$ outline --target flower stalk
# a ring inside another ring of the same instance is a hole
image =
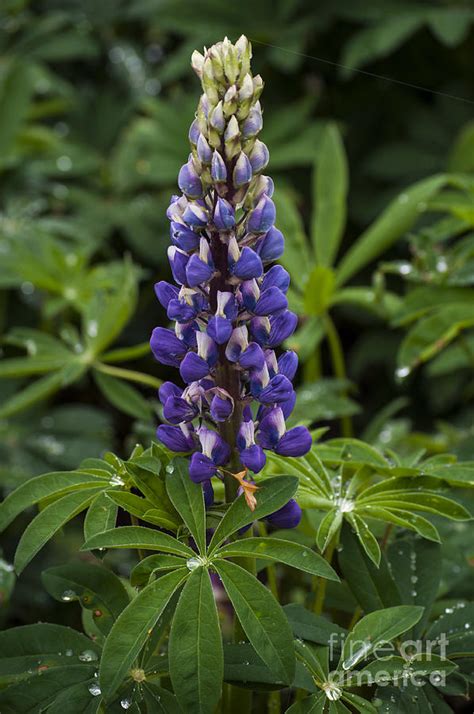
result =
[[[207,506],[213,501],[212,478],[221,478],[225,484],[226,501],[232,501],[242,490],[252,511],[259,499],[253,476],[264,469],[267,449],[285,456],[302,456],[311,447],[311,436],[304,426],[286,430],[285,421],[296,403],[292,381],[298,365],[297,355],[290,350],[278,356],[275,351],[295,330],[298,317],[288,309],[289,274],[275,262],[284,251],[284,237],[275,226],[276,211],[272,199],[273,181],[263,173],[269,161],[269,150],[258,137],[263,125],[260,97],[264,86],[261,77],[251,75],[251,45],[243,35],[234,45],[227,38],[201,53],[193,52],[192,65],[202,84],[203,91],[189,133],[191,153],[177,176],[181,195],[173,196],[168,210],[171,244],[168,254],[175,285],[162,281],[155,286],[156,294],[169,319],[175,322],[174,330],[156,327],[150,342],[155,357],[162,363],[179,368],[185,388],[166,381],[158,391],[167,423],[158,427],[157,436],[172,451],[190,454],[190,478],[203,486]],[[283,513],[274,514],[281,527],[296,525],[302,514],[295,501],[289,501]]]

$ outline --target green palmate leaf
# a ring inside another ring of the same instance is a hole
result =
[[[319,316],[325,312],[331,303],[335,287],[335,274],[333,270],[323,265],[317,265],[311,272],[305,286],[304,297],[304,310],[306,314],[313,316]]]
[[[82,682],[92,682],[96,666],[76,664],[71,666],[57,667],[41,672],[41,676],[34,676],[27,680],[27,684],[23,682],[13,685],[0,692],[0,701],[1,711],[7,714],[28,714],[45,711],[55,700],[57,696],[66,691],[71,692],[76,685]]]
[[[110,485],[109,481],[84,471],[71,471],[69,472],[54,472],[36,477],[21,485],[0,504],[0,531],[5,529],[17,515],[27,508],[54,495],[64,494],[70,491],[75,491],[81,489],[88,489],[95,486],[100,487],[106,487]]]
[[[319,525],[316,537],[316,542],[319,549],[324,552],[333,538],[336,534],[341,526],[343,519],[343,515],[340,509],[330,509],[323,517]]]
[[[285,253],[282,257],[282,263],[292,276],[295,284],[300,290],[303,290],[308,273],[315,260],[311,257],[301,217],[293,199],[290,193],[282,190],[276,190],[273,197],[277,210],[278,221],[277,222],[279,228],[286,237]]]
[[[84,539],[87,540],[99,533],[114,528],[117,516],[117,506],[109,497],[109,492],[104,491],[96,496],[89,507],[84,520]]]
[[[107,496],[111,501],[132,515],[143,520],[175,531],[180,522],[163,509],[155,508],[149,500],[128,492],[115,491],[108,491]]]
[[[419,638],[425,627],[429,617],[431,608],[438,592],[441,574],[441,546],[437,543],[423,540],[410,536],[392,542],[389,548],[387,557],[390,564],[390,570],[397,583],[398,590],[401,596],[401,601],[408,605],[423,605],[425,609],[424,614],[413,630],[413,639]]]
[[[259,537],[261,538],[248,538],[221,547],[216,554],[221,557],[251,557],[281,562],[285,564],[311,574],[338,581],[338,577],[327,561],[312,550],[297,543],[276,538]]]
[[[76,361],[58,371],[39,379],[17,393],[1,405],[0,410],[0,418],[5,418],[17,413],[45,399],[53,394],[63,387],[78,379],[85,370],[85,366]]]
[[[474,634],[471,624],[474,618],[474,603],[465,603],[461,602],[455,606],[445,608],[443,615],[433,622],[426,633],[426,639],[433,641],[435,650],[443,654],[440,644],[443,640],[443,633],[446,639],[446,652],[448,657],[455,659],[465,657],[474,658]]]
[[[143,694],[147,707],[147,712],[153,712],[153,714],[183,714],[175,696],[170,691],[150,683],[148,683],[143,686]]]
[[[78,665],[99,659],[100,649],[97,645],[84,635],[70,628],[45,622],[8,629],[0,633],[0,684],[4,686],[38,674],[38,668],[52,668]]]
[[[351,705],[361,714],[378,714],[378,710],[372,703],[365,699],[349,691],[345,690],[342,697],[345,701]],[[346,711],[349,712],[350,710],[346,708]]]
[[[365,517],[372,518],[397,525],[403,528],[414,531],[424,538],[436,542],[440,542],[440,536],[435,526],[425,518],[417,514],[402,508],[384,507],[371,506],[364,507],[362,505],[357,511]]]
[[[101,700],[98,694],[94,696],[98,686],[94,677],[91,680],[77,683],[56,696],[52,705],[48,709],[48,714],[62,714],[66,711],[70,714],[100,714],[103,710]]]
[[[184,566],[185,562],[182,557],[173,555],[154,555],[146,557],[137,564],[131,574],[131,584],[135,587],[139,587],[147,584],[151,576],[156,572],[161,572],[175,569]]]
[[[386,491],[382,493],[368,496],[361,499],[361,504],[367,506],[370,504],[377,506],[388,508],[404,508],[408,510],[422,511],[439,515],[449,518],[449,519],[462,521],[471,519],[471,515],[464,507],[453,500],[430,492],[411,491],[408,489],[405,491],[400,490],[394,491]]]
[[[365,552],[377,567],[378,566],[381,558],[381,552],[377,540],[371,531],[364,519],[355,513],[347,513],[347,518],[354,530]]]
[[[100,682],[103,693],[106,699],[110,699],[127,675],[130,669],[152,631],[173,594],[187,578],[189,572],[184,568],[168,574],[144,588],[122,613],[114,624],[106,640],[101,661],[100,674]]]
[[[179,513],[194,539],[198,547],[200,553],[204,554],[206,550],[206,522],[203,491],[201,486],[192,482],[189,476],[189,462],[184,459],[177,459],[173,461],[173,472],[168,474],[166,480],[166,486],[168,494],[175,508]]]
[[[50,538],[68,522],[87,507],[101,489],[95,488],[82,489],[77,492],[67,494],[49,505],[37,515],[24,531],[17,547],[14,561],[15,569],[19,574]]]
[[[96,356],[106,349],[120,333],[135,309],[137,297],[137,271],[134,265],[128,262],[123,265],[120,288],[111,292],[97,292],[93,298],[86,304],[83,316],[83,329],[87,349]]]
[[[410,330],[402,342],[397,359],[400,370],[406,369],[410,370],[416,366],[431,359],[436,355],[458,336],[462,331],[474,325],[473,306],[462,303],[448,305],[438,309],[433,313],[417,322],[414,327]]]
[[[7,157],[12,153],[14,140],[20,129],[22,122],[26,116],[29,106],[35,90],[36,75],[33,64],[28,62],[18,59],[13,61],[7,62],[2,72],[2,79],[0,89],[1,104],[4,108],[0,122],[0,152],[2,165]]]
[[[357,623],[345,641],[340,663],[343,670],[349,670],[369,656],[380,643],[389,642],[405,632],[419,621],[423,613],[423,607],[402,605],[388,608],[370,613]]]
[[[121,411],[132,417],[146,421],[150,418],[151,410],[151,406],[138,390],[123,380],[117,378],[101,372],[94,370],[93,375],[99,389],[111,404]]]
[[[471,461],[467,462],[439,464],[427,464],[424,467],[425,472],[430,476],[444,481],[455,486],[474,486],[474,462]]]
[[[186,545],[169,535],[152,529],[139,526],[123,526],[98,534],[89,540],[82,546],[82,550],[92,550],[98,548],[120,548],[154,550],[158,550],[167,553],[174,553],[188,558],[196,556],[194,551]]]
[[[281,608],[271,593],[253,576],[238,566],[228,561],[219,560],[215,562],[215,566],[233,606],[244,631],[256,652],[267,665],[281,680],[282,684],[290,684],[293,680],[295,665],[295,661],[292,634],[288,623]]]
[[[0,378],[15,378],[29,376],[37,374],[41,374],[57,370],[64,366],[66,360],[71,356],[67,355],[63,358],[39,357],[35,358],[31,357],[22,357],[0,360]]]
[[[200,714],[213,714],[221,694],[223,674],[223,650],[218,615],[209,574],[205,568],[200,567],[192,572],[181,593],[172,623],[169,646],[170,676],[179,703],[185,712]]]
[[[452,708],[439,696],[434,688],[430,686],[420,687],[410,683],[403,687],[388,686],[378,687],[376,695],[376,699],[380,709],[388,714],[423,714],[427,712],[435,714],[452,714]]]
[[[324,692],[319,692],[319,693],[306,698],[300,701],[295,702],[287,711],[286,714],[324,714],[325,708],[328,700]]]
[[[321,682],[323,682],[327,680],[329,673],[329,648],[313,645],[296,639],[295,644],[295,649],[298,659],[302,661],[314,677]]]
[[[364,677],[363,682],[369,684],[381,682],[389,680],[399,680],[403,681],[403,677],[407,676],[408,670],[411,676],[418,677],[428,675],[433,672],[443,672],[448,673],[456,670],[456,664],[447,659],[438,656],[430,652],[428,653],[422,653],[411,656],[409,662],[405,659],[398,656],[384,657],[382,661],[376,660],[363,667],[362,672]]]
[[[416,221],[420,213],[420,206],[430,199],[445,183],[445,178],[442,174],[428,178],[415,184],[406,191],[398,196],[385,210],[381,215],[359,238],[346,254],[340,263],[337,272],[337,286],[342,285],[368,263],[376,258],[407,232]]]
[[[341,549],[338,553],[338,559],[343,575],[362,609],[367,612],[397,605],[402,603],[396,584],[389,569],[386,559],[383,556],[378,567],[368,558],[362,545],[350,528],[347,524],[341,531]]]
[[[329,124],[325,130],[319,152],[316,158],[315,177],[313,193],[315,209],[312,227],[312,238],[315,252],[318,263],[323,266],[331,266],[335,260],[344,230],[346,217],[346,202],[348,186],[348,173],[347,160],[342,140],[336,124]]]
[[[248,507],[242,495],[234,501],[222,519],[215,531],[209,546],[210,554],[218,547],[228,536],[255,521],[275,512],[289,501],[296,491],[299,479],[289,476],[279,476],[259,482],[259,489],[256,493],[257,505],[253,513]]]
[[[346,630],[336,624],[331,622],[325,617],[313,613],[307,610],[301,605],[293,603],[285,606],[283,609],[287,617],[295,637],[313,642],[317,644],[327,645],[332,637],[332,644],[336,646],[342,643],[347,634]]]
[[[63,566],[51,568],[43,572],[42,579],[44,586],[49,593],[59,601],[66,602],[77,600],[86,609],[92,611],[95,624],[103,634],[107,634],[111,627],[122,611],[129,603],[130,598],[121,580],[111,571],[99,565],[78,562]]]

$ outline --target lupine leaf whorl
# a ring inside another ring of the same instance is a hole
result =
[[[273,350],[293,333],[298,319],[287,307],[288,273],[279,264],[268,267],[284,253],[284,237],[274,225],[273,181],[262,173],[269,161],[268,149],[258,136],[262,126],[262,111],[259,99],[264,86],[261,77],[250,74],[251,44],[243,35],[234,45],[227,38],[201,53],[193,52],[192,65],[201,80],[203,90],[189,134],[191,153],[179,173],[178,184],[182,195],[172,197],[167,213],[170,223],[171,244],[168,254],[175,285],[160,281],[155,287],[157,297],[175,326],[174,330],[156,327],[150,342],[156,360],[179,368],[185,388],[166,382],[159,394],[167,424],[158,427],[157,437],[174,452],[191,452],[190,477],[203,485],[208,504],[213,500],[211,477],[225,478],[244,490],[249,506],[255,506],[250,472],[259,473],[265,465],[265,449],[287,456],[299,456],[310,450],[311,436],[303,426],[287,430],[284,422],[294,408],[295,394],[291,381],[297,369],[297,355],[289,350],[278,357]],[[295,525],[301,513],[293,501],[274,517],[279,527]]]

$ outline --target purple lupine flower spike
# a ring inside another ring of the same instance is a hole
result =
[[[189,133],[191,152],[177,179],[182,195],[172,197],[166,214],[170,221],[171,246],[167,252],[175,285],[160,280],[154,290],[169,319],[174,321],[174,329],[155,327],[151,340],[153,355],[163,364],[179,368],[183,388],[166,381],[158,392],[167,424],[159,425],[156,436],[172,451],[191,454],[189,470],[192,480],[202,484],[206,506],[213,504],[212,477],[224,478],[227,501],[242,491],[251,510],[258,501],[258,486],[251,475],[261,472],[266,462],[265,450],[271,450],[283,456],[302,456],[311,447],[311,436],[304,426],[286,430],[285,420],[294,408],[296,396],[292,383],[298,364],[296,353],[289,351],[279,355],[274,352],[295,330],[298,318],[288,309],[289,274],[281,265],[272,265],[284,252],[284,237],[275,225],[276,211],[272,199],[273,181],[262,173],[269,161],[268,149],[258,136],[262,128],[262,109],[259,99],[264,85],[260,76],[253,77],[250,70],[251,46],[243,35],[234,46],[227,39],[191,59],[204,88]],[[296,526],[302,512],[293,500],[267,519],[276,527]]]

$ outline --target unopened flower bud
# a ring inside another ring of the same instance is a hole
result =
[[[239,188],[249,183],[252,177],[252,167],[249,159],[245,153],[241,151],[238,157],[234,167],[233,176],[233,183],[236,188]]]

